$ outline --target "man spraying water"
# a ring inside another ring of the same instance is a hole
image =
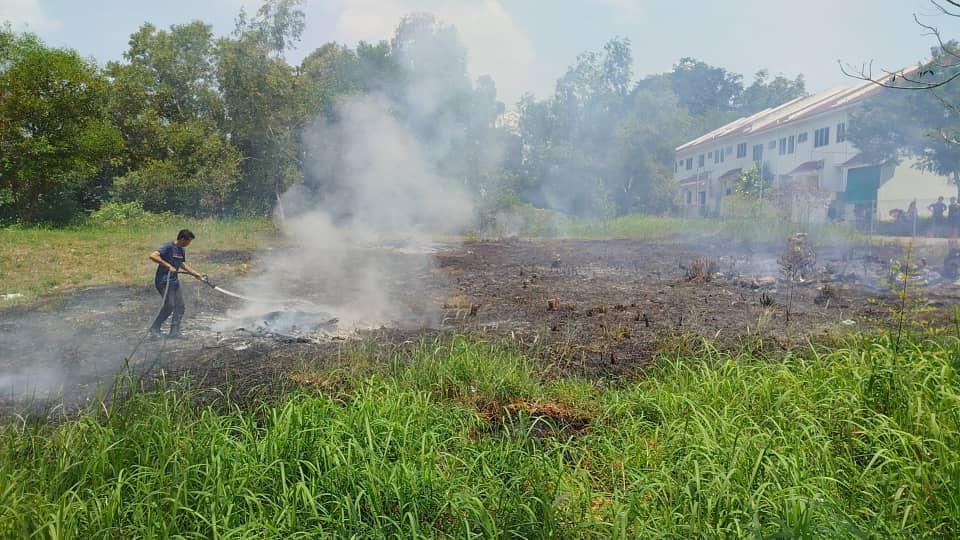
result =
[[[206,274],[201,274],[190,267],[186,262],[185,248],[195,239],[194,233],[187,229],[179,230],[176,241],[166,243],[150,254],[149,259],[158,265],[155,278],[155,285],[158,291],[164,299],[164,303],[150,329],[150,333],[155,337],[162,336],[161,327],[167,318],[172,314],[171,325],[168,337],[177,339],[183,337],[180,331],[180,326],[185,310],[185,306],[178,276],[179,272],[184,271],[190,275],[199,279],[207,280]]]

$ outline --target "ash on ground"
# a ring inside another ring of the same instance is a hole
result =
[[[237,319],[233,319],[220,325],[218,330],[236,332],[257,337],[294,341],[315,341],[329,339],[339,335],[338,318],[325,311],[306,311],[298,309],[268,311],[257,315],[250,315]]]

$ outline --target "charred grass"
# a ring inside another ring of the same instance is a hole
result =
[[[835,347],[803,350],[772,361],[751,350],[725,353],[705,343],[661,353],[646,378],[615,386],[545,375],[542,366],[515,348],[470,337],[418,342],[382,357],[375,349],[353,349],[337,366],[299,370],[299,390],[258,405],[235,405],[225,396],[218,403],[198,405],[193,390],[164,388],[136,394],[122,404],[101,407],[60,426],[23,424],[8,427],[0,437],[0,536],[7,538],[253,537],[513,537],[534,538],[743,537],[812,538],[915,537],[952,538],[960,534],[960,357],[955,340],[909,338],[896,354],[889,338],[850,338]]]

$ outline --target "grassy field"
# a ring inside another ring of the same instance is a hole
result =
[[[701,237],[728,238],[756,242],[772,242],[781,243],[789,235],[796,232],[807,232],[817,243],[845,243],[865,240],[864,236],[849,226],[833,224],[812,225],[804,227],[777,221],[767,221],[727,219],[689,219],[639,215],[633,214],[605,220],[561,220],[557,230],[561,236],[583,239],[603,239],[616,238],[662,240],[682,239],[688,237]]]
[[[43,296],[76,288],[106,285],[147,284],[151,282],[155,265],[147,260],[147,254],[163,243],[174,240],[179,229],[189,228],[198,235],[188,252],[190,258],[217,250],[252,250],[274,235],[273,225],[267,219],[254,219],[223,221],[206,220],[202,221],[158,216],[146,222],[121,225],[86,226],[63,229],[14,228],[0,229],[0,295],[23,295],[0,301],[0,307],[32,302]],[[194,264],[197,268],[214,276],[218,273],[231,275],[241,270],[236,263],[222,264]]]
[[[829,351],[807,350],[778,363],[718,352],[706,344],[694,358],[664,356],[648,379],[614,388],[567,380],[542,383],[531,363],[508,347],[467,339],[424,344],[418,351],[384,360],[373,375],[345,378],[250,409],[223,402],[202,408],[191,404],[190,391],[138,394],[121,408],[102,408],[61,426],[12,425],[0,435],[0,537],[7,538],[434,538],[955,538],[960,536],[960,361],[956,340],[912,340],[895,353],[886,338],[851,338],[849,346]],[[303,372],[299,379],[330,381],[336,374]],[[372,359],[359,354],[355,363],[368,366]]]

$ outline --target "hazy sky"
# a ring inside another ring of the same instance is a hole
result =
[[[376,41],[389,38],[401,15],[415,11],[430,11],[457,26],[470,52],[471,75],[491,74],[497,82],[503,100],[511,104],[526,90],[542,97],[551,92],[554,83],[581,51],[598,49],[615,35],[632,40],[637,76],[666,71],[682,57],[691,56],[745,75],[748,82],[756,71],[763,68],[792,77],[803,72],[809,91],[819,91],[840,84],[853,84],[839,71],[838,59],[858,65],[875,59],[877,67],[900,68],[926,56],[934,42],[913,20],[913,13],[941,28],[945,37],[960,36],[960,19],[938,15],[929,0],[635,0],[306,0],[306,29],[301,45],[287,57],[293,63],[320,45],[331,40],[352,44],[359,40]],[[239,8],[255,12],[261,0],[0,0],[0,20],[11,20],[15,29],[35,31],[50,45],[70,47],[101,62],[120,59],[131,33],[147,20],[160,28],[197,19],[210,23],[219,36],[231,32]]]

